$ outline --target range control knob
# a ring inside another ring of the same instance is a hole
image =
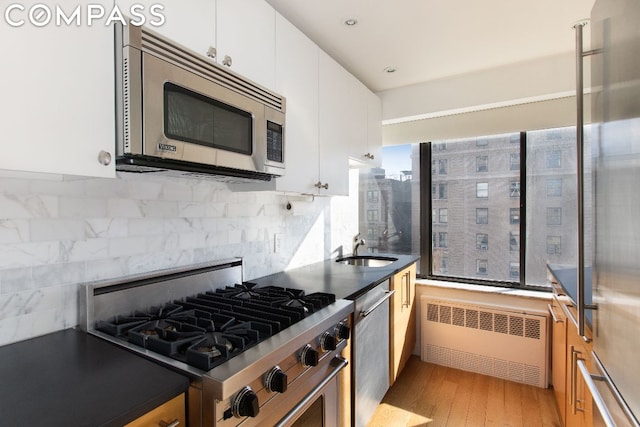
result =
[[[232,407],[233,415],[238,418],[245,417],[256,417],[259,412],[259,403],[257,394],[249,387],[245,387],[239,391],[232,402]]]
[[[319,359],[318,351],[312,348],[308,343],[301,351],[300,356],[300,361],[304,367],[313,366],[317,366]]]
[[[324,332],[320,338],[320,348],[321,348],[323,352],[331,351],[335,350],[337,346],[336,337],[332,335],[327,332]]]
[[[340,322],[336,327],[336,335],[339,340],[342,340],[349,339],[350,335],[350,328],[348,324],[346,323]]]
[[[284,393],[287,389],[287,375],[279,366],[275,366],[268,372],[265,378],[265,387],[269,392],[273,392]]]

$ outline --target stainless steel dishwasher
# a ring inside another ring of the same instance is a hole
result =
[[[389,291],[389,280],[381,283],[362,296],[355,300],[354,327],[354,337],[352,341],[353,363],[352,371],[353,375],[352,399],[353,405],[353,422],[356,427],[365,427],[389,388],[389,318],[390,312],[389,299],[395,291]]]

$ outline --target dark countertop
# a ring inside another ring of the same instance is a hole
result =
[[[577,267],[562,265],[548,264],[547,267],[553,276],[554,276],[564,293],[558,292],[558,288],[553,290],[559,293],[566,295],[570,298],[574,307],[577,307],[578,296],[577,291],[578,286]],[[585,295],[585,305],[591,305],[593,301],[592,288],[592,267],[585,267],[584,271]],[[585,310],[585,316],[589,323],[592,324],[592,310]]]
[[[0,382],[2,389],[0,400],[0,412],[2,416],[2,425],[25,426],[122,426],[187,390],[189,385],[188,378],[82,331],[69,329],[1,347],[0,348]]]
[[[365,293],[370,289],[418,260],[418,255],[380,254],[362,254],[364,255],[387,256],[399,259],[386,267],[361,267],[337,263],[335,259],[331,259],[256,279],[249,281],[262,286],[274,285],[302,289],[307,293],[318,292],[334,293],[337,299],[354,299]]]

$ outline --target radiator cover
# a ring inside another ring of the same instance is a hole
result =
[[[493,307],[478,305],[471,302],[437,299],[427,296],[421,296],[421,357],[423,361],[487,375],[544,388],[548,387],[548,321],[545,315],[524,313],[509,307]]]

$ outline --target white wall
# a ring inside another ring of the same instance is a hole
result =
[[[75,326],[77,322],[78,284],[230,257],[244,257],[244,279],[251,279],[329,258],[341,245],[349,252],[352,236],[358,231],[357,172],[352,174],[350,197],[317,198],[300,213],[287,211],[285,207],[287,200],[301,200],[300,196],[291,196],[270,192],[231,192],[225,184],[205,179],[167,178],[133,174],[119,174],[119,179],[64,179],[58,176],[42,179],[0,177],[0,345]],[[274,253],[274,237],[275,233],[282,234],[282,251]]]

